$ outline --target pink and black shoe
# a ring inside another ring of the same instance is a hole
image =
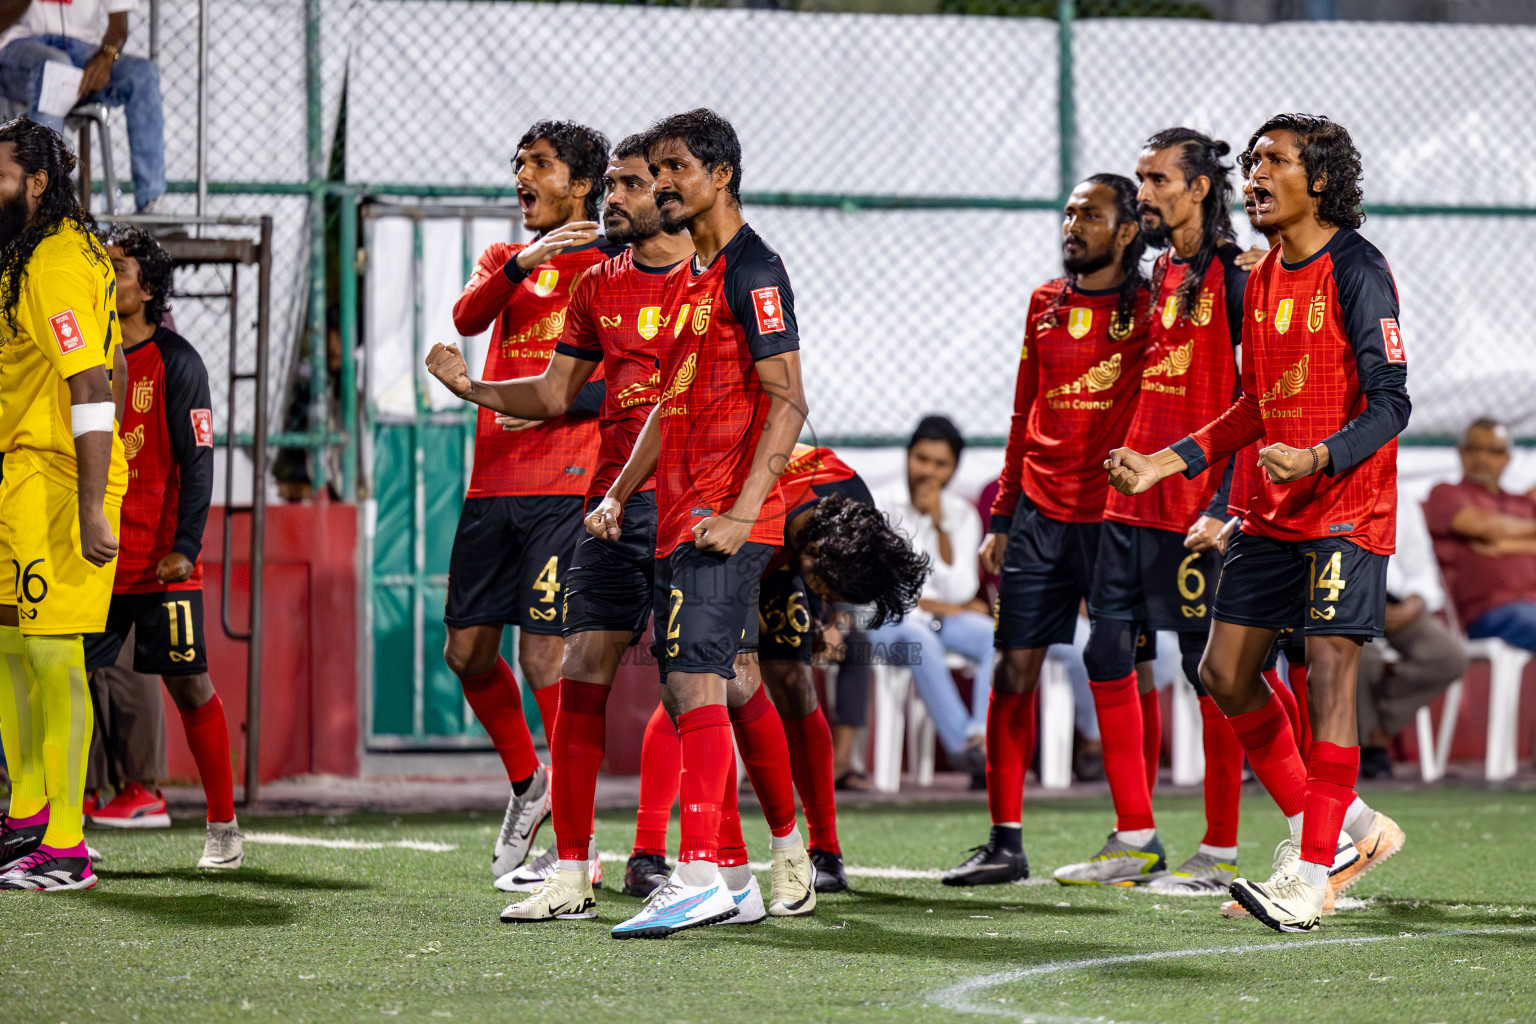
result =
[[[48,815],[45,811],[26,819],[19,819],[26,824],[16,824],[19,820],[7,815],[0,815],[0,872],[8,871],[25,858],[36,852],[41,844],[48,825]]]
[[[0,875],[0,890],[23,891],[64,891],[90,889],[97,884],[86,845],[82,842],[70,848],[58,849],[40,845],[37,850]]]

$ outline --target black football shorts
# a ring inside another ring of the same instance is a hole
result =
[[[112,595],[105,632],[84,635],[86,671],[91,671],[114,664],[131,628],[135,636],[133,670],[138,673],[167,676],[190,676],[208,672],[202,594],[200,589]]]
[[[452,548],[444,622],[451,627],[491,624],[515,624],[526,633],[559,636],[562,632],[563,590],[579,534],[583,532],[584,500],[581,496],[494,496],[465,498]]]
[[[1238,625],[1283,630],[1302,622],[1305,635],[1379,637],[1384,636],[1387,556],[1369,552],[1347,538],[1326,538],[1302,541],[1281,541],[1239,531],[1230,543],[1217,587],[1213,612],[1214,618]]]
[[[1192,552],[1182,546],[1186,535],[1161,529],[1108,521],[1103,522],[1089,603],[1091,617],[1140,622],[1152,631],[1208,632],[1215,582],[1221,571],[1221,555],[1214,549],[1199,553]]]
[[[729,679],[735,678],[734,662],[738,653],[757,650],[759,635],[759,607],[762,576],[775,547],[748,541],[732,556],[700,551],[692,541],[678,546],[669,556],[656,559],[653,643],[663,680],[669,672],[710,673]]]
[[[1101,523],[1067,523],[1048,518],[1021,497],[1012,521],[998,585],[995,647],[1002,650],[1040,648],[1073,641],[1080,602],[1091,593],[1094,565],[1098,552]]]
[[[602,540],[582,528],[565,583],[564,636],[595,631],[629,631],[631,646],[639,641],[652,614],[657,514],[654,490],[636,494],[625,504],[618,541]],[[589,514],[601,500],[594,497],[586,505]]]

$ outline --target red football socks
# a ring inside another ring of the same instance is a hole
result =
[[[1278,669],[1270,669],[1262,672],[1262,677],[1284,709],[1291,726],[1293,734],[1299,738],[1302,734],[1302,722],[1299,716],[1297,702],[1288,685],[1281,681]]]
[[[1144,743],[1144,757],[1147,787],[1149,798],[1154,789],[1159,775],[1162,738],[1161,706],[1156,688],[1139,695]]]
[[[744,705],[729,712],[739,750],[753,788],[773,836],[786,836],[795,828],[796,819],[789,750],[782,721],[764,686],[760,687]]]
[[[228,730],[222,701],[216,693],[206,702],[193,710],[178,709],[188,743],[198,769],[207,805],[207,820],[213,822],[227,822],[234,819],[233,794],[233,777]]]
[[[558,682],[554,685],[531,690],[539,710],[547,743],[551,742],[557,721],[561,695],[561,688]]]
[[[1229,719],[1234,732],[1245,751],[1254,773],[1287,818],[1302,813],[1305,807],[1307,774],[1285,711],[1280,701],[1271,697],[1258,711],[1233,716]]]
[[[681,747],[677,731],[670,717],[659,703],[646,727],[642,743],[639,804],[633,854],[653,854],[664,858],[666,854],[668,826],[672,807],[678,796],[681,767]]]
[[[481,675],[463,678],[461,682],[467,702],[486,731],[503,762],[510,781],[517,782],[530,778],[538,769],[539,763],[522,709],[518,683],[509,665],[499,656],[492,669]]]
[[[560,678],[559,708],[551,741],[551,765],[555,770],[551,776],[553,817],[558,855],[563,860],[587,860],[594,811],[596,779],[605,754],[606,707],[612,687],[575,680]]]
[[[987,740],[986,769],[989,811],[993,825],[1017,823],[1021,820],[1025,775],[1032,758],[1036,727],[1034,694],[1012,694],[993,689],[989,701],[986,736]]]
[[[790,766],[795,788],[799,793],[809,831],[809,847],[834,853],[840,852],[836,826],[836,812],[834,774],[834,750],[831,732],[822,709],[818,706],[803,718],[782,718],[790,756]]]
[[[1301,858],[1307,862],[1332,867],[1344,816],[1354,797],[1354,788],[1359,772],[1359,746],[1344,747],[1324,741],[1314,741],[1311,746],[1311,757],[1309,761],[1301,849]]]
[[[1309,761],[1313,737],[1308,700],[1308,670],[1305,664],[1289,666],[1288,677],[1298,708],[1298,716],[1301,727],[1297,735],[1301,755],[1304,761]]]
[[[722,803],[718,843],[717,864],[722,868],[748,864],[748,857],[743,835],[739,806],[738,778],[733,766],[727,774]]]
[[[1133,673],[1119,679],[1090,682],[1101,733],[1104,766],[1117,816],[1116,830],[1155,828],[1144,758],[1143,703],[1138,695],[1136,677]]]
[[[1243,749],[1234,732],[1231,724],[1216,705],[1214,699],[1207,695],[1199,698],[1202,721],[1202,736],[1205,760],[1204,802],[1207,827],[1202,843],[1214,847],[1235,847],[1237,843],[1241,796]]]
[[[681,805],[681,844],[679,862],[716,861],[725,779],[735,765],[729,714],[723,705],[706,705],[680,714],[678,722],[682,768],[680,785]]]

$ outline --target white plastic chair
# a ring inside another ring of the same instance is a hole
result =
[[[1205,768],[1203,746],[1203,721],[1198,698],[1192,686],[1185,681],[1182,671],[1172,684],[1172,783],[1185,787],[1203,783]]]
[[[1072,781],[1072,754],[1074,735],[1075,700],[1070,679],[1064,664],[1056,658],[1047,657],[1042,667],[1039,685],[1039,711],[1037,743],[1039,747],[1040,782],[1043,789],[1068,789]]]
[[[897,793],[900,789],[903,742],[913,751],[914,775],[918,785],[931,785],[934,771],[934,725],[925,707],[916,695],[909,668],[876,663],[872,668],[872,761],[871,780],[876,791]]]
[[[1465,649],[1471,661],[1488,661],[1490,668],[1489,715],[1486,745],[1485,778],[1491,782],[1511,778],[1517,770],[1518,712],[1523,671],[1532,658],[1532,654],[1496,638],[1465,641]],[[1426,781],[1434,781],[1444,776],[1463,697],[1463,680],[1458,680],[1447,687],[1442,718],[1437,732],[1428,707],[1420,707],[1416,716],[1422,778]]]

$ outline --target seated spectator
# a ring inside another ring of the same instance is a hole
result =
[[[1399,657],[1394,661],[1386,661],[1380,642],[1362,646],[1357,685],[1357,717],[1361,749],[1361,775],[1366,778],[1391,777],[1390,741],[1412,722],[1419,707],[1426,705],[1466,672],[1467,657],[1459,641],[1429,611],[1424,598],[1412,593],[1400,599],[1389,593],[1386,610],[1386,642]]]
[[[1536,651],[1536,499],[1502,489],[1499,482],[1510,461],[1510,436],[1506,425],[1491,419],[1479,419],[1467,429],[1459,449],[1464,478],[1457,484],[1444,483],[1433,488],[1423,509],[1446,588],[1468,638],[1496,637],[1527,650]]]
[[[957,470],[964,440],[950,419],[931,415],[920,422],[908,446],[907,480],[875,495],[877,506],[911,539],[914,549],[928,556],[932,567],[918,607],[901,622],[887,624],[866,634],[880,660],[911,669],[916,689],[934,719],[936,731],[953,765],[971,773],[973,785],[985,786],[985,726],[993,663],[993,622],[986,600],[980,597],[978,552],[982,534],[982,519],[968,500],[945,490]],[[976,664],[970,710],[962,701],[945,659],[948,651],[960,654]]]
[[[80,100],[125,108],[136,209],[141,214],[154,213],[165,188],[163,117],[158,70],[151,61],[121,53],[128,36],[128,13],[136,8],[138,0],[32,0],[22,17],[0,37],[0,94],[27,107],[26,117],[63,134],[65,118],[39,111],[45,63],[52,61],[84,69],[79,94]]]

